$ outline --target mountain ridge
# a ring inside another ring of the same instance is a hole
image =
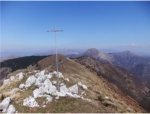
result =
[[[121,90],[131,97],[136,99],[139,103],[140,104],[146,108],[148,111],[150,104],[150,88],[149,90],[150,86],[149,84],[143,81],[136,76],[135,76],[126,70],[122,68],[116,67],[108,63],[101,61],[98,60],[87,56],[88,57],[80,57],[75,59],[77,62],[85,66],[91,70],[95,72],[100,76],[104,77],[107,80],[115,85]],[[143,101],[143,99],[145,99],[148,101]],[[146,88],[145,90],[143,89]]]
[[[54,100],[48,104],[45,108],[40,107],[40,111],[39,108],[34,108],[22,107],[21,105],[23,102],[22,100],[29,96],[29,95],[33,95],[32,92],[36,87],[34,87],[34,85],[30,88],[22,90],[26,92],[17,92],[13,95],[15,96],[10,95],[14,99],[12,103],[19,112],[25,112],[25,111],[29,112],[31,108],[33,113],[38,112],[44,111],[45,112],[69,112],[72,110],[72,112],[88,112],[86,111],[93,112],[142,112],[146,112],[137,102],[123,93],[114,85],[102,77],[97,76],[97,73],[94,73],[84,66],[73,60],[65,57],[61,55],[58,55],[59,68],[59,72],[61,72],[62,73],[64,77],[69,79],[69,82],[62,79],[61,78],[61,83],[63,82],[67,87],[71,86],[80,82],[86,85],[87,89],[85,90],[79,87],[79,91],[80,95],[84,90],[84,93],[87,93],[82,97],[90,99],[92,101],[90,106],[89,102],[83,103],[82,99],[77,100],[69,99],[67,98],[69,97],[60,98],[60,100],[55,100],[53,97]],[[53,73],[54,79],[51,79],[52,82],[56,80],[54,72],[55,66],[55,55],[53,55],[45,58],[39,61],[29,69],[19,70],[20,71],[15,71],[7,76],[7,80],[13,78],[11,77],[17,75],[15,74],[21,75],[19,74],[24,74],[24,78],[19,82],[8,82],[8,87],[5,84],[5,89],[0,87],[0,94],[3,94],[6,98],[6,95],[9,96],[8,92],[5,90],[10,91],[15,87],[21,87],[20,83],[25,83],[24,81],[30,77],[37,76],[41,76],[38,74],[43,74],[43,70],[47,73],[43,75],[50,77],[49,76],[49,74]],[[35,99],[41,107],[42,105],[41,99],[42,101],[45,99],[36,98]],[[54,103],[56,107],[62,107],[54,110],[54,108],[48,107],[53,105],[53,103]],[[70,103],[77,108],[76,109],[71,107],[72,106],[68,104]],[[20,104],[19,106],[16,104],[18,98]],[[72,100],[78,105],[73,104]],[[10,83],[14,84],[9,87]],[[7,84],[6,79],[4,82]],[[82,107],[81,104],[85,104]],[[87,109],[82,109],[86,107]],[[17,95],[20,94],[19,96]],[[60,109],[62,110],[57,110]]]

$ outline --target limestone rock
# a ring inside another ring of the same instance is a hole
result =
[[[49,96],[46,98],[47,102],[47,103],[52,101],[53,98],[50,96]]]
[[[14,106],[13,105],[9,105],[8,110],[7,108],[7,113],[15,113],[16,110]]]
[[[67,78],[65,78],[65,81],[69,82],[69,79]]]
[[[22,89],[26,86],[24,84],[20,84],[19,87],[21,89]]]
[[[69,88],[69,92],[71,92],[77,94],[78,94],[78,85],[76,84],[70,87]]]
[[[25,87],[27,88],[31,86],[31,85],[35,83],[36,79],[35,76],[31,75],[33,76],[31,76],[26,80],[26,84]]]
[[[60,78],[64,78],[64,77],[61,72],[58,72],[59,79]],[[55,71],[52,73],[56,75],[57,78],[57,72]]]
[[[40,83],[42,83],[48,78],[44,75],[39,75],[41,76],[37,77],[35,84],[36,85],[41,86],[39,85],[43,85]]]
[[[10,79],[12,81],[16,78],[13,76],[11,76]]]
[[[23,104],[24,106],[33,107],[39,107],[39,105],[38,104],[32,96],[27,97],[29,98],[24,99]]]
[[[0,104],[0,110],[2,110],[2,112],[6,112],[10,102],[11,102],[11,98],[10,97],[6,97]]]
[[[22,80],[24,76],[22,75],[25,73],[21,72],[16,75],[17,76],[19,77],[19,80]]]
[[[3,84],[7,84],[10,80],[11,79],[7,79],[3,81]]]
[[[78,82],[78,85],[82,87],[83,89],[87,90],[87,86],[83,84],[80,82]]]

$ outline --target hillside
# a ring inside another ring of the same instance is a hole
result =
[[[0,57],[0,62],[1,62],[12,59],[16,58],[20,58],[17,56],[7,56],[9,57],[1,58]]]
[[[113,53],[109,55],[113,55],[114,59],[113,63],[112,64],[116,66],[118,66],[124,68],[129,71],[141,78],[145,80],[146,81],[150,82],[150,59],[149,57],[145,57],[137,55],[129,51],[123,51],[125,52],[117,53]]]
[[[12,73],[7,76],[7,80],[1,80],[1,84],[3,81],[3,85],[0,88],[1,102],[3,98],[4,99],[11,97],[12,101],[9,106],[10,107],[14,106],[18,113],[25,113],[29,112],[36,113],[43,113],[66,112],[71,113],[75,112],[86,113],[94,112],[99,113],[106,112],[104,113],[111,112],[147,112],[141,107],[140,107],[138,103],[130,97],[123,93],[114,85],[110,83],[102,77],[100,77],[94,72],[90,70],[84,66],[72,60],[61,55],[59,55],[59,73],[61,85],[60,93],[56,90],[57,86],[56,83],[57,77],[56,79],[55,64],[55,56],[46,57],[38,62],[30,69],[18,70]],[[0,107],[4,111],[1,106],[2,106],[2,101]],[[30,98],[32,102],[28,102]]]
[[[33,65],[39,61],[40,60],[48,56],[25,56],[27,57],[13,58],[15,59],[6,60],[2,62],[0,62],[0,66],[1,64],[0,69],[0,80],[4,78],[6,76],[11,72],[15,71],[19,69],[23,69],[28,67],[29,65]]]
[[[90,57],[80,57],[75,59],[76,61],[77,62],[85,66],[90,70],[97,73],[99,76],[104,78],[115,85],[126,94],[130,96],[136,100],[141,106],[148,110],[150,109],[150,85],[140,79],[136,76],[132,74],[124,69],[117,67],[114,66],[108,63],[101,61],[98,60]]]

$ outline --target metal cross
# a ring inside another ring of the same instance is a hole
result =
[[[53,30],[49,30],[46,32],[54,32],[55,36],[55,44],[56,58],[56,64],[57,76],[58,90],[59,93],[60,91],[60,86],[59,79],[58,66],[58,62],[57,49],[57,45],[56,32],[63,32],[63,30],[57,30],[55,25],[54,24],[54,29]]]

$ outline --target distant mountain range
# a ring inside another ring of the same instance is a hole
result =
[[[59,49],[57,50],[58,54],[60,54],[70,57],[74,57],[78,56],[86,51],[88,49]],[[51,55],[56,53],[55,50],[56,49],[52,49],[48,51],[35,54],[33,55],[38,56]],[[106,53],[119,53],[123,51],[119,51],[111,49],[101,49],[100,48],[101,52]],[[150,58],[150,54],[149,53],[141,52],[134,52],[137,54],[143,56],[149,56]]]
[[[77,55],[78,55],[84,52],[85,51],[87,50],[83,49],[59,49],[58,48],[57,53],[60,54],[67,56],[65,55],[72,55],[70,56]],[[51,55],[56,53],[56,50],[55,49],[51,49],[51,50],[44,52],[36,54],[35,55],[43,56],[44,55]]]
[[[141,78],[145,80],[146,81],[150,82],[150,57],[145,57],[138,55],[135,54],[129,51],[126,51],[118,53],[111,53],[107,54],[100,51],[94,48],[90,48],[92,49],[89,49],[80,56],[89,56],[101,61],[104,61],[112,64],[113,65],[123,68],[124,68],[129,71]]]
[[[115,66],[117,66],[123,68],[124,68],[129,71],[141,78],[148,82],[150,82],[150,57],[149,57],[138,55],[132,52],[128,51],[112,53],[105,53],[94,48],[92,48],[87,50],[83,49],[81,50],[75,49],[58,49],[58,54],[61,54],[66,56],[70,58],[75,58],[83,56],[88,56],[98,59],[96,60],[104,61],[110,63]],[[55,54],[55,49],[51,49],[51,50],[41,53],[35,55],[37,56],[45,56]],[[18,58],[14,56],[12,56],[10,57],[2,58],[1,61],[7,60],[9,59]],[[112,52],[116,52],[113,50],[104,50],[103,48],[103,51]]]

